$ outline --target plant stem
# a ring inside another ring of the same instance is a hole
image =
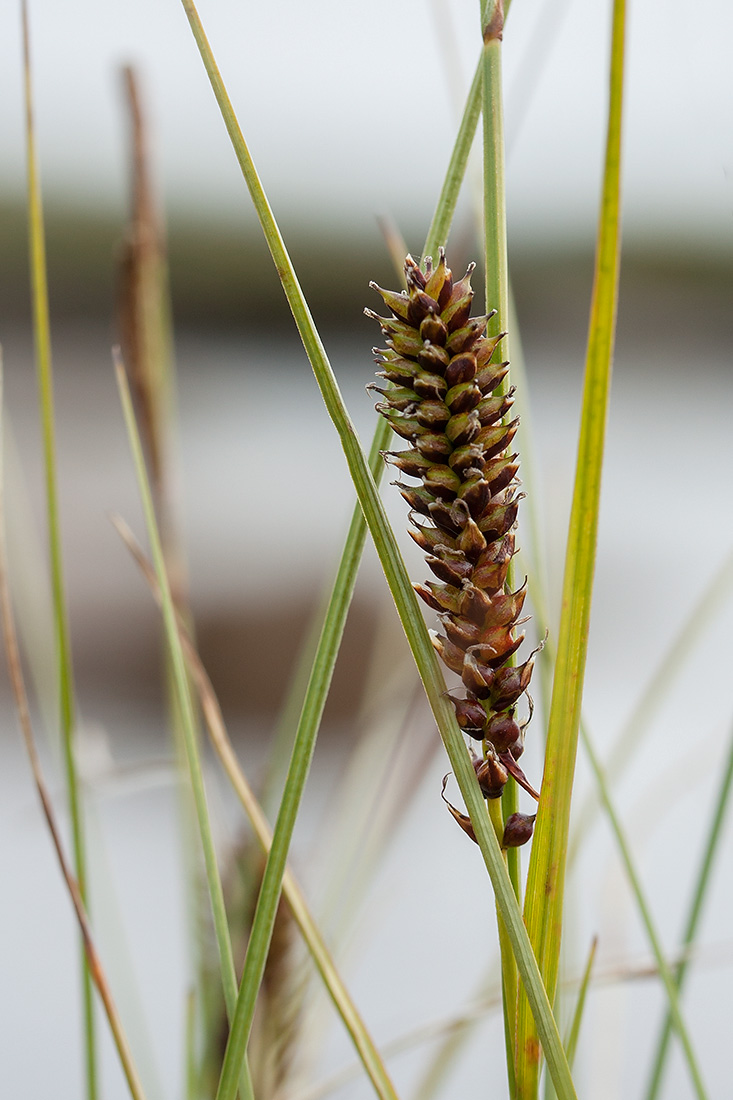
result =
[[[485,306],[487,314],[494,308],[497,314],[489,321],[488,330],[493,336],[507,329],[509,308],[504,141],[501,48],[504,16],[501,0],[491,5],[482,6],[483,32],[482,71],[484,263],[485,269]],[[498,914],[498,926],[501,955],[505,1034],[510,1098],[515,1094],[514,1048],[518,983],[517,965],[502,921]],[[502,831],[497,834],[500,843],[503,833],[503,822],[518,809],[518,793],[516,783],[511,779],[506,786],[500,802],[495,807],[490,799],[490,809],[495,825],[501,820]],[[505,856],[510,877],[518,902],[521,896],[519,848],[511,848]],[[509,339],[506,335],[497,346],[496,361],[509,357]],[[513,587],[514,569],[511,565],[506,578],[509,591]],[[498,392],[505,392],[509,383],[505,381]]]
[[[28,16],[26,0],[22,0],[22,13],[28,185],[29,241],[34,338],[41,413],[46,491],[48,535],[54,617],[59,715],[72,840],[74,870],[82,903],[88,909],[87,873],[82,800],[75,751],[75,697],[64,586],[56,469],[53,382],[48,292],[41,190],[35,144]],[[98,1093],[98,1078],[93,991],[89,963],[82,946],[81,956],[86,1088],[88,1100],[96,1100]]]
[[[482,57],[483,87],[482,103],[483,107],[484,194],[484,249],[486,292],[486,310],[496,309],[497,313],[489,322],[488,331],[492,336],[503,330],[508,323],[509,307],[505,181],[501,49],[501,35],[503,28],[500,3],[496,3],[490,16],[483,29],[485,37]],[[499,344],[495,353],[497,361],[508,357],[508,340],[506,336]]]

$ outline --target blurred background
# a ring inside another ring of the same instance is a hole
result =
[[[188,976],[181,861],[156,609],[107,518],[116,511],[143,532],[111,366],[110,346],[118,337],[119,267],[131,199],[130,128],[120,73],[126,63],[138,71],[149,129],[158,205],[166,221],[178,378],[179,502],[200,648],[247,769],[259,776],[301,643],[335,567],[354,501],[341,453],[294,329],[182,10],[175,2],[33,0],[30,10],[38,143],[46,212],[64,553],[90,810],[97,924],[150,1083],[152,1097],[181,1096],[181,1029]],[[645,739],[618,792],[668,949],[673,953],[733,714],[729,686],[732,433],[733,101],[729,56],[733,11],[724,1],[651,0],[630,10],[624,177],[624,261],[586,703],[588,722],[603,752],[635,713],[652,674],[693,625],[701,636],[643,729]],[[379,336],[361,309],[378,306],[366,284],[397,285],[377,218],[392,218],[416,255],[430,222],[479,50],[478,5],[464,0],[382,0],[357,8],[327,0],[271,5],[202,0],[200,13],[364,445],[373,433],[371,346]],[[362,835],[335,815],[339,792],[352,790],[351,750],[409,735],[404,798],[378,784],[369,794],[387,815],[390,846],[354,919],[345,971],[379,1041],[459,1014],[477,997],[476,943],[492,932],[492,898],[474,853],[437,798],[444,766],[376,560],[368,546],[326,717],[295,857],[316,902],[325,896],[342,831]],[[532,462],[553,615],[557,608],[574,461],[605,127],[610,11],[602,0],[514,0],[504,37],[510,262],[533,414],[521,429],[525,482]],[[8,1094],[81,1096],[74,933],[2,681],[2,906],[0,1046]],[[5,5],[0,40],[0,322],[12,447],[8,459],[19,610],[36,651],[41,701],[52,680],[43,558],[43,484],[28,292],[20,17]],[[572,882],[567,977],[578,974],[592,934],[599,933],[601,982],[591,998],[578,1074],[584,1094],[602,1100],[639,1093],[663,1002],[653,981],[618,981],[650,960],[608,833],[601,824]],[[713,1096],[725,1094],[720,1022],[729,1011],[731,838],[725,842],[686,1008]],[[487,1048],[501,1058],[500,1020],[489,1013],[440,1095],[453,1096],[484,1081]],[[458,209],[448,254],[455,271],[476,256],[477,160]],[[239,816],[223,780],[212,773],[211,797],[223,852],[239,841]],[[395,1081],[410,1096],[437,1039],[394,1060]],[[335,1025],[310,1080],[321,1080],[352,1059]],[[387,715],[372,688],[389,674],[399,704]],[[691,1095],[681,1063],[666,1079],[666,1098]],[[106,1051],[107,1096],[125,1095],[111,1052]],[[541,713],[525,770],[539,783]],[[384,494],[397,530],[406,526],[402,501],[391,489]],[[64,799],[50,731],[48,763],[60,809]],[[478,936],[446,945],[445,928],[455,921]],[[423,577],[420,555],[402,539],[412,577]],[[333,1096],[367,1097],[367,1086],[350,1082]],[[581,759],[579,791],[591,787]]]

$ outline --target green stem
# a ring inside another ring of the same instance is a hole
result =
[[[488,23],[489,37],[485,40],[482,59],[483,86],[484,212],[484,248],[487,312],[495,308],[497,312],[489,323],[488,330],[492,336],[504,330],[508,323],[509,306],[505,182],[501,50],[501,39],[499,35],[503,26],[498,20],[498,3]],[[506,336],[497,347],[496,359],[508,358],[508,340]]]
[[[53,602],[60,726],[72,838],[74,871],[84,909],[89,909],[82,801],[75,751],[75,698],[63,574],[56,467],[53,384],[47,275],[41,190],[35,144],[28,16],[26,0],[22,0],[22,11],[28,186],[29,242],[34,338],[42,423],[49,551]],[[92,977],[82,944],[81,955],[86,1087],[88,1100],[96,1100],[99,1092]]]
[[[494,308],[497,314],[489,321],[488,331],[494,336],[508,327],[509,303],[506,210],[501,41],[504,17],[501,2],[482,10],[484,43],[482,55],[484,246],[485,274],[485,306],[487,314]],[[510,1096],[515,1096],[515,1055],[514,1051],[518,981],[517,967],[502,921],[499,916],[499,936],[501,956],[505,1033]],[[501,804],[491,808],[492,816],[504,821],[518,809],[518,791],[515,781],[510,781],[503,792]],[[506,856],[509,875],[518,901],[521,897],[519,848],[511,848]],[[497,347],[496,359],[509,358],[509,339],[506,335]],[[506,582],[511,590],[514,580],[514,568],[510,568]],[[506,390],[508,383],[504,382],[502,389]]]

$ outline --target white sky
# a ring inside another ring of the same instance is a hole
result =
[[[461,98],[479,54],[476,0],[382,0],[359,5],[338,0],[259,2],[252,0],[201,0],[199,9],[265,185],[276,209],[296,208],[309,217],[370,221],[381,211],[425,221],[430,217],[451,146],[456,109],[446,68],[446,33],[436,9],[457,29]],[[228,216],[246,210],[246,195],[179,1],[171,0],[30,0],[39,138],[45,191],[87,202],[122,203],[125,192],[125,128],[116,69],[126,60],[142,69],[154,122],[159,164],[168,201]],[[625,172],[626,226],[630,233],[686,239],[694,237],[728,251],[733,243],[733,5],[724,0],[630,0]],[[593,232],[602,152],[610,19],[610,0],[514,0],[505,35],[505,60],[510,231],[547,237]],[[24,174],[18,5],[12,0],[2,0],[0,22],[0,189],[20,192]],[[563,13],[554,31],[552,12]]]

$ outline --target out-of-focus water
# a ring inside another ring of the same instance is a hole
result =
[[[72,624],[81,665],[107,670],[99,683],[81,668],[83,719],[103,726],[113,759],[126,770],[103,779],[109,761],[97,744],[90,821],[98,933],[154,1098],[181,1096],[186,927],[175,793],[165,766],[160,707],[144,671],[115,675],[116,662],[134,658],[139,638],[153,636],[156,616],[104,513],[117,509],[142,531],[104,334],[71,332],[57,350],[60,472]],[[589,727],[602,750],[611,744],[682,623],[733,546],[731,497],[733,380],[728,359],[711,349],[693,368],[687,348],[676,355],[622,346],[614,378],[585,705]],[[194,603],[204,616],[241,615],[244,630],[254,614],[275,606],[274,590],[294,609],[308,605],[335,563],[354,500],[340,451],[304,356],[297,346],[278,350],[250,340],[213,341],[189,334],[179,340],[182,497]],[[438,796],[445,761],[436,758],[363,907],[346,974],[368,1021],[380,1042],[463,1009],[490,963],[495,939],[492,897],[475,851],[446,814]],[[0,950],[3,1075],[8,1095],[81,1096],[74,931],[8,706],[3,708],[0,874],[4,883]],[[731,723],[731,592],[721,587],[719,606],[699,645],[664,699],[626,773],[617,799],[667,948],[674,950]],[[552,603],[556,614],[576,440],[582,360],[574,348],[549,350],[537,337],[529,342],[534,482],[524,466],[525,488],[539,498]],[[579,1094],[601,1100],[640,1094],[663,1001],[655,984],[640,980],[600,985],[591,994],[578,1065]],[[616,975],[648,964],[650,956],[605,824],[591,832],[568,889],[568,979],[579,973],[593,933],[600,935],[598,974]],[[684,1006],[712,1096],[726,1096],[725,1022],[730,1012],[731,842],[728,828]],[[318,839],[318,823],[336,793],[351,727],[336,728],[318,753],[295,856],[317,902],[330,839]],[[28,345],[12,335],[5,343],[8,406],[37,514],[41,480]],[[501,1028],[496,1014],[481,1025],[443,1095],[503,1094]],[[334,366],[365,446],[373,427],[368,353],[359,368],[352,344],[332,348]],[[368,551],[357,600],[387,609],[379,566]],[[218,830],[224,839],[233,835],[236,813],[222,781],[210,788]],[[245,762],[261,759],[262,719],[236,715]],[[400,1095],[410,1096],[426,1047],[393,1061]],[[317,1077],[351,1061],[351,1052],[336,1023]],[[686,1070],[675,1052],[664,1095],[670,1100],[691,1096]],[[531,729],[526,770],[539,781],[541,715]],[[125,1095],[105,1037],[106,1096]],[[404,506],[395,490],[384,490],[397,529],[404,530]],[[423,576],[420,554],[403,538],[411,576]],[[135,972],[143,1006],[136,1010],[125,975]],[[350,1083],[337,1096],[370,1096],[367,1085]],[[581,751],[579,791],[591,789]],[[520,542],[529,545],[526,503]],[[153,1037],[146,1056],[143,1016]],[[434,734],[425,718],[426,746]]]

